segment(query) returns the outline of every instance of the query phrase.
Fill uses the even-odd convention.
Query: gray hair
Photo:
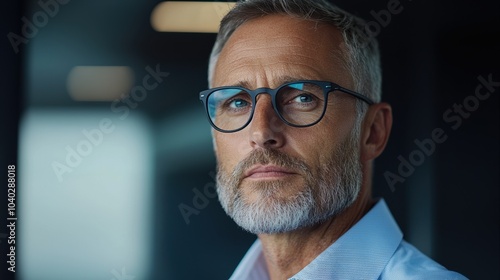
[[[237,28],[249,20],[268,15],[280,14],[303,19],[330,24],[336,27],[341,32],[344,41],[341,45],[341,52],[345,62],[345,67],[351,74],[354,84],[354,90],[370,98],[377,103],[381,101],[381,81],[382,77],[378,44],[363,20],[341,9],[325,0],[245,0],[240,2],[222,19],[219,32],[210,57],[208,76],[208,80],[210,87],[219,55],[228,39]],[[358,121],[364,113],[367,105],[359,99],[357,103]],[[339,50],[331,50],[334,52]]]

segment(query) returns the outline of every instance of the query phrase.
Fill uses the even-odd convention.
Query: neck
[[[341,213],[320,224],[311,227],[299,229],[291,232],[276,234],[261,234],[258,236],[262,244],[263,251],[271,280],[284,279],[290,278],[304,268],[322,252],[332,244],[358,221],[363,217],[366,212],[372,207],[373,201],[370,199],[371,195],[362,190],[355,202]]]

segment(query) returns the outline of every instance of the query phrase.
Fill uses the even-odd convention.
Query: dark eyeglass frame
[[[329,93],[335,90],[346,93],[359,99],[365,102],[369,105],[375,104],[375,102],[366,96],[343,87],[337,84],[332,82],[312,80],[299,80],[297,81],[287,82],[274,89],[264,87],[253,90],[250,90],[243,87],[233,86],[225,86],[213,88],[200,92],[199,97],[205,108],[206,114],[212,127],[218,131],[225,133],[230,133],[239,131],[245,128],[250,123],[253,118],[255,107],[257,101],[256,98],[259,94],[266,93],[270,95],[273,108],[276,113],[283,122],[292,127],[308,127],[317,124],[325,116]],[[310,124],[304,125],[297,125],[289,122],[282,116],[277,107],[276,102],[276,94],[283,88],[296,83],[307,83],[314,84],[322,88],[325,100],[322,113],[318,120]],[[230,130],[224,130],[216,126],[211,119],[209,112],[207,100],[212,93],[223,89],[236,89],[244,91],[250,95],[253,104],[248,121],[238,129]]]

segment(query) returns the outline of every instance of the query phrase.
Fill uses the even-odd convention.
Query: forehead
[[[220,86],[224,85],[263,86],[274,87],[291,79],[304,79],[325,80],[335,82],[344,86],[351,86],[351,80],[345,69],[342,35],[338,29],[328,24],[315,22],[283,15],[270,15],[248,21],[235,30],[220,53],[214,73],[213,86]]]

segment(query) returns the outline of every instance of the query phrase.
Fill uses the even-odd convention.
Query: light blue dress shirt
[[[383,199],[381,199],[367,214],[335,242],[319,255],[315,259],[289,280],[380,280],[463,280],[467,278],[458,273],[448,270],[423,254],[417,249],[402,239],[403,235]],[[262,250],[261,244],[258,239],[251,247],[240,263],[229,280],[268,280],[269,276]]]

